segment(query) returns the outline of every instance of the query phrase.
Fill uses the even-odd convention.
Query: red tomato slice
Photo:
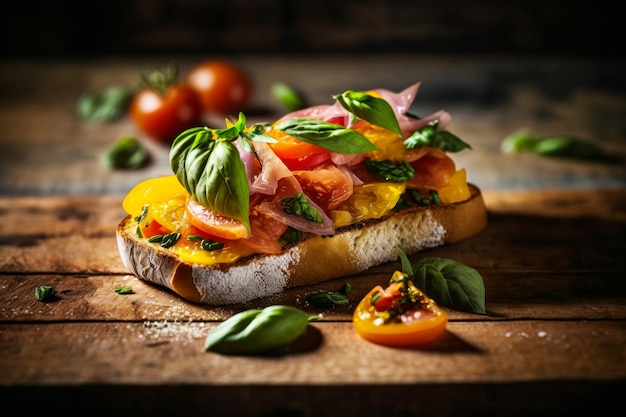
[[[281,253],[282,248],[279,242],[280,236],[284,233],[287,228],[287,225],[277,220],[262,214],[253,214],[250,218],[252,232],[249,238],[241,241],[242,244],[249,248],[254,249],[257,253],[276,254]]]
[[[194,226],[208,234],[226,239],[240,239],[248,237],[248,232],[244,224],[240,221],[211,211],[190,197],[187,203],[186,208],[186,212],[189,218],[189,222]]]
[[[444,152],[437,149],[429,149],[429,152],[420,158],[412,162],[411,165],[415,171],[415,175],[411,180],[407,182],[407,187],[412,188],[427,188],[432,189],[441,187],[447,184],[456,171],[456,166],[454,161]]]
[[[349,175],[332,165],[328,165],[317,169],[309,170],[297,170],[293,172],[296,178],[300,184],[304,193],[310,198],[327,213],[332,210],[338,207],[352,195],[353,191],[353,182]]]
[[[297,170],[308,169],[324,162],[330,158],[330,152],[323,148],[306,142],[300,141],[293,137],[285,134],[277,130],[270,130],[269,135],[275,138],[279,142],[268,144],[274,152],[290,170]]]

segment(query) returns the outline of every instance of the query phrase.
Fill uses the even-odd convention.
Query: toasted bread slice
[[[133,274],[142,279],[171,289],[182,297],[191,301],[214,306],[245,302],[278,293],[287,288],[314,284],[361,272],[369,268],[398,258],[397,246],[401,247],[408,255],[422,250],[464,240],[479,233],[487,224],[487,212],[480,189],[470,183],[471,197],[467,200],[449,205],[416,206],[394,212],[384,217],[337,229],[333,237],[313,236],[285,248],[280,255],[254,255],[230,264],[203,265],[186,263],[168,250],[137,236],[135,223],[129,215],[117,227],[117,240],[122,262]]]

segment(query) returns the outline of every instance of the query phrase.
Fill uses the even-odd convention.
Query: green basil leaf
[[[332,152],[347,154],[359,154],[378,149],[377,147],[360,133],[342,126],[315,119],[299,118],[293,118],[282,122],[273,128],[294,137],[299,140],[316,145]]]
[[[275,305],[261,309],[252,309],[241,312],[224,321],[210,331],[205,341],[204,350],[225,354],[250,354],[263,353],[270,350],[286,346],[293,342],[305,331],[310,318],[304,311],[292,306]]]
[[[398,253],[401,263],[401,267],[402,267],[401,271],[406,274],[410,277],[413,277],[414,274],[412,266],[408,257],[402,248],[398,247],[397,249]]]
[[[78,114],[82,119],[90,121],[106,122],[118,119],[125,114],[127,108],[134,94],[134,90],[123,87],[114,86],[107,88],[101,92],[91,93],[86,93],[81,96],[78,101]]]
[[[403,142],[407,149],[413,149],[426,146],[438,148],[448,152],[456,153],[465,149],[472,149],[470,145],[448,131],[438,131],[439,120],[435,120],[423,128],[415,131],[414,133]]]
[[[349,90],[341,94],[333,96],[344,108],[357,117],[366,121],[372,124],[394,132],[399,136],[403,136],[397,119],[393,110],[387,101],[381,98],[375,97],[366,93]]]
[[[373,160],[369,158],[366,158],[365,165],[368,171],[379,180],[399,183],[408,181],[414,177],[415,173],[414,168],[406,161],[402,161],[395,163],[390,160]]]
[[[450,259],[431,257],[422,259],[413,265],[414,274],[412,278],[413,283],[427,295],[441,305],[467,312],[486,314],[485,301],[485,291],[483,279],[476,270]]]
[[[249,213],[249,188],[244,166],[237,149],[231,141],[213,138],[213,131],[205,127],[190,129],[180,134],[173,143],[170,152],[170,166],[180,182],[195,200],[213,212],[241,221],[250,230]]]
[[[130,169],[139,168],[147,162],[150,156],[148,149],[136,138],[132,137],[128,137],[120,139],[109,148],[102,156],[102,162],[105,167],[113,169]]]
[[[319,289],[307,293],[305,297],[307,303],[315,307],[320,308],[326,308],[333,307],[341,305],[346,305],[349,301],[346,295],[338,292],[332,291],[328,291]]]

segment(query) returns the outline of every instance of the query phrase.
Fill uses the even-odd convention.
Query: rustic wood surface
[[[449,257],[477,269],[485,281],[487,315],[477,315],[446,309],[451,318],[446,335],[434,343],[417,349],[389,349],[362,341],[352,327],[351,314],[357,302],[374,286],[386,283],[399,262],[391,262],[360,274],[309,287],[291,288],[278,295],[241,304],[212,308],[185,301],[168,291],[136,279],[122,266],[116,246],[115,227],[125,214],[120,205],[126,191],[139,180],[167,172],[167,150],[145,141],[155,156],[152,165],[137,171],[106,171],[98,161],[102,150],[119,135],[136,132],[128,119],[105,125],[85,124],[74,115],[76,100],[81,91],[132,78],[147,61],[8,62],[0,64],[0,83],[5,93],[0,98],[0,245],[0,400],[25,407],[91,415],[226,415],[239,416],[432,415],[555,416],[592,415],[621,405],[626,379],[626,169],[623,164],[606,164],[545,158],[535,155],[501,155],[498,144],[505,135],[525,126],[548,133],[580,133],[624,156],[626,130],[624,88],[609,92],[596,82],[601,68],[585,63],[538,61],[516,66],[514,61],[429,58],[388,57],[385,65],[403,69],[394,78],[379,60],[369,60],[371,72],[358,72],[366,57],[317,61],[314,72],[310,60],[251,57],[241,61],[253,68],[262,90],[276,77],[286,81],[305,79],[312,99],[319,102],[338,90],[385,85],[397,90],[421,75],[437,86],[420,106],[433,110],[444,107],[452,112],[456,134],[472,138],[473,150],[454,158],[482,190],[489,211],[487,228],[472,239],[413,255]],[[274,304],[291,304],[321,316],[289,352],[271,356],[233,357],[203,352],[204,338],[216,324],[240,310]],[[326,310],[315,309],[302,302],[306,292],[320,288],[332,290],[350,282],[349,305]],[[54,285],[59,295],[53,302],[38,302],[33,295],[37,285]],[[256,119],[276,114],[266,96],[258,95]],[[500,88],[507,91],[499,99],[475,96]],[[120,285],[130,285],[135,293],[121,296],[113,290]],[[444,88],[446,81],[459,86],[456,91]],[[524,78],[530,67],[536,74]]]

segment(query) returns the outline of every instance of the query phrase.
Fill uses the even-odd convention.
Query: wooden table
[[[535,155],[502,155],[498,143],[517,128],[530,128],[541,134],[578,134],[596,141],[616,155],[626,155],[625,83],[608,87],[625,65],[566,60],[389,56],[385,57],[249,57],[238,58],[254,74],[258,88],[255,118],[274,117],[277,112],[266,92],[273,79],[300,84],[316,104],[343,90],[384,86],[396,90],[421,79],[424,85],[415,106],[423,113],[445,107],[453,116],[452,130],[475,147],[455,157],[457,164],[468,168],[470,180],[482,188],[489,213],[488,228],[472,239],[410,257],[435,256],[451,258],[477,269],[485,280],[487,315],[476,315],[447,309],[451,319],[445,337],[423,348],[402,350],[382,347],[362,341],[352,328],[351,314],[357,302],[375,285],[387,282],[398,261],[318,286],[289,289],[279,295],[243,304],[212,308],[187,302],[169,292],[135,279],[120,262],[115,240],[115,226],[125,216],[120,204],[125,192],[138,181],[167,172],[167,150],[146,141],[155,159],[149,167],[136,171],[108,171],[100,165],[99,156],[119,135],[138,134],[129,119],[106,125],[86,124],[75,116],[76,98],[85,90],[133,80],[139,70],[171,61],[172,57],[133,59],[111,57],[88,61],[15,61],[0,64],[0,222],[0,399],[24,409],[94,415],[231,415],[235,416],[448,415],[587,415],[621,405],[626,379],[626,178],[624,165],[551,159]],[[272,357],[232,357],[203,352],[203,340],[213,327],[239,310],[281,303],[292,304],[322,315],[322,321],[311,323],[305,340],[292,354]],[[348,282],[353,286],[348,306],[320,311],[302,305],[303,294],[315,288],[336,289]],[[38,302],[33,293],[38,285],[53,285],[60,295],[55,302]],[[131,286],[135,294],[119,295],[113,290],[120,285]],[[187,69],[198,57],[176,57]]]

